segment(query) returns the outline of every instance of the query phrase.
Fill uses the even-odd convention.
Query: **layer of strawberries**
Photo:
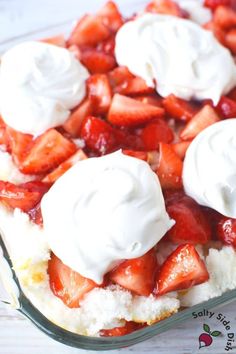
[[[103,155],[121,148],[125,154],[147,161],[158,175],[164,194],[167,211],[176,222],[175,226],[163,237],[162,243],[167,241],[179,245],[160,267],[157,262],[156,250],[152,249],[142,257],[125,261],[105,276],[103,286],[115,283],[135,294],[146,296],[152,293],[157,297],[172,291],[185,289],[208,280],[209,275],[195,248],[196,244],[207,245],[210,240],[219,240],[224,244],[236,247],[236,220],[225,217],[210,209],[202,207],[184,193],[182,186],[182,171],[184,156],[192,139],[206,127],[222,119],[236,117],[236,88],[222,98],[215,108],[210,99],[203,102],[184,101],[172,95],[162,98],[139,77],[132,75],[126,67],[119,67],[114,56],[115,36],[117,31],[127,20],[122,17],[115,3],[109,1],[97,14],[84,16],[77,24],[67,41],[61,36],[45,39],[45,42],[64,47],[75,53],[76,57],[87,67],[91,75],[87,82],[87,95],[81,104],[73,110],[64,125],[47,131],[35,139],[30,135],[15,131],[0,119],[0,142],[12,156],[14,162],[22,173],[36,175],[35,181],[17,185],[7,182],[0,181],[0,200],[9,209],[19,208],[30,216],[31,220],[43,227],[40,205],[41,198],[58,178],[76,162],[90,157]],[[98,286],[92,280],[86,279],[63,264],[53,253],[48,267],[51,289],[68,307],[76,308],[87,292]],[[220,42],[236,55],[236,16],[234,0],[205,0],[205,5],[212,10],[212,20],[203,27],[211,30]],[[188,13],[171,0],[154,0],[146,6],[144,11],[171,15],[188,18]],[[127,334],[143,325],[127,322],[125,326],[101,331],[102,336],[114,336]],[[84,149],[78,148],[78,142],[84,141]]]

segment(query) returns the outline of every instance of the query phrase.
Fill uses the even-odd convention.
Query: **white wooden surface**
[[[94,7],[99,7],[103,0],[4,0],[0,0],[0,53],[16,43],[26,39],[35,39],[45,37],[51,34],[66,32],[72,25],[73,21],[81,14],[87,10],[91,11]],[[67,354],[84,353],[86,352],[64,346],[48,338],[15,311],[0,303],[0,354],[42,354],[46,353],[55,354]],[[198,337],[201,332],[203,322],[208,322],[205,318],[201,320],[192,319],[178,326],[178,327],[141,344],[128,348],[110,352],[113,354],[125,354],[132,353],[143,354],[147,353],[152,354],[168,354],[172,353],[179,354],[186,354],[207,353],[222,354],[224,351],[225,335],[217,339],[210,348],[198,350]],[[232,323],[234,333],[236,329],[236,314],[235,307],[236,301],[221,308],[219,311],[225,315]],[[120,0],[121,7],[125,10],[131,2],[130,0]],[[136,8],[140,3],[145,2],[145,0],[135,0]],[[216,327],[218,324],[211,321],[211,325]],[[236,352],[235,348],[230,352]]]

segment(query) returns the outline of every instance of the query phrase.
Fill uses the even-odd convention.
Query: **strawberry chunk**
[[[48,37],[50,38],[41,39],[40,41],[45,43],[55,45],[61,47],[66,48],[66,41],[64,36],[62,35],[56,35],[58,36]]]
[[[144,255],[138,258],[132,259],[127,260],[122,263],[109,274],[109,277],[111,281],[139,295],[148,296],[153,291],[155,280],[155,275],[158,266],[157,261],[155,250],[152,249]]]
[[[91,74],[102,73],[106,73],[115,68],[116,64],[115,58],[112,56],[103,52],[101,52],[95,49],[89,49],[82,52],[81,53],[81,61],[87,68]]]
[[[75,154],[70,157],[65,161],[63,162],[54,170],[45,177],[44,176],[43,182],[52,184],[60,177],[70,168],[78,162],[83,160],[87,159],[87,157],[85,153],[84,153],[82,149],[78,149]]]
[[[154,89],[148,86],[147,87],[146,81],[139,77],[132,77],[119,86],[115,87],[114,91],[115,93],[119,93],[125,95],[141,95],[154,93]]]
[[[172,291],[187,289],[195,285],[205,282],[209,279],[209,275],[205,265],[193,245],[189,244],[185,244],[179,246],[166,260],[163,264],[158,274],[157,279],[157,295],[160,296]]]
[[[40,136],[34,140],[33,144],[27,155],[21,162],[19,165],[20,170],[24,173],[29,174],[40,174],[45,173],[55,168],[61,163],[72,155],[76,150],[76,146],[70,141],[61,135],[58,131],[54,129],[50,129]]]
[[[31,135],[22,133],[13,129],[8,126],[6,128],[6,133],[8,140],[9,144],[9,148],[11,152],[13,160],[16,164],[16,165],[21,166],[21,163],[29,151],[33,144],[33,136]]]
[[[123,336],[133,332],[134,331],[140,328],[140,325],[134,322],[130,321],[131,322],[126,322],[124,326],[120,327],[116,327],[111,329],[105,329],[101,330],[99,334],[103,337],[108,337]]]
[[[236,55],[236,29],[231,29],[230,32],[229,30],[225,36],[225,46],[231,51],[233,55]]]
[[[82,125],[80,136],[85,142],[87,147],[92,150],[102,155],[114,151],[117,147],[118,144],[116,132],[107,122],[99,118],[94,117],[90,116],[85,119]]]
[[[236,26],[236,12],[232,9],[226,6],[218,6],[215,10],[213,18],[213,20],[217,25],[223,29],[229,29],[235,26]]]
[[[108,115],[108,119],[112,124],[120,126],[129,126],[138,125],[149,121],[155,118],[163,117],[164,111],[162,108],[143,103],[136,100],[119,94],[115,94],[111,103],[110,109]]]
[[[102,21],[102,23],[112,31],[115,32],[117,32],[119,28],[123,25],[124,22],[121,14],[116,4],[112,1],[108,1],[98,12],[97,15]]]
[[[108,54],[113,57],[115,57],[115,36],[111,36],[106,40],[102,42],[99,43],[96,48],[99,52],[104,52],[102,53]]]
[[[219,6],[221,5],[226,6],[230,6],[231,4],[231,0],[204,0],[204,6],[211,8],[213,10],[214,10]]]
[[[191,143],[191,141],[181,141],[183,142],[176,143],[172,145],[172,147],[174,151],[179,157],[182,161],[185,157],[185,155],[188,148]]]
[[[236,117],[236,101],[233,100],[225,96],[222,96],[217,106],[216,105],[216,109],[220,116],[224,118],[232,118]]]
[[[80,302],[83,298],[85,294],[92,290],[94,288],[98,286],[95,282],[82,276],[78,273],[74,271],[63,263],[60,259],[53,254],[51,254],[51,258],[48,263],[48,270],[50,286],[52,291],[54,295],[58,297],[63,301],[65,305],[71,308],[77,308],[80,306]]]
[[[159,162],[157,170],[157,174],[159,178],[161,185],[163,189],[178,189],[182,187],[182,175],[183,163],[181,159],[179,157],[174,151],[171,145],[169,145],[165,143],[160,143],[159,146],[160,155]]]
[[[122,153],[129,156],[134,157],[147,162],[148,160],[148,153],[143,151],[126,150],[124,149],[123,151],[122,149]]]
[[[220,119],[218,115],[214,109],[209,105],[205,105],[187,124],[183,130],[180,135],[181,140],[187,140],[192,139],[197,136],[200,132],[209,126],[219,121]]]
[[[116,87],[122,86],[126,86],[128,80],[133,79],[134,76],[130,73],[127,67],[123,66],[119,66],[107,74],[109,75],[108,76],[112,89],[113,87],[114,92],[116,91]]]
[[[110,30],[103,24],[101,19],[98,17],[91,15],[85,15],[77,24],[71,34],[68,40],[68,46],[75,45],[73,44],[80,46],[94,46],[98,43],[102,41],[107,39],[110,35]]]
[[[234,246],[232,247],[236,248],[236,219],[225,217],[222,216],[217,225],[217,235],[218,239],[224,243],[224,244]]]
[[[31,209],[37,205],[40,201],[42,197],[49,189],[49,185],[37,181],[29,182],[22,184],[16,185],[12,183],[0,181],[0,201],[4,203],[7,206],[14,209],[18,208],[25,212],[29,211]]]
[[[109,81],[106,75],[104,74],[97,74],[90,77],[87,82],[88,88],[88,96],[93,106],[93,114],[98,115],[102,115],[107,113],[109,109],[111,103],[112,97],[111,89]]]
[[[89,99],[85,99],[78,107],[74,109],[69,117],[66,121],[63,126],[64,130],[68,133],[73,137],[78,137],[80,132],[81,126],[84,119],[89,116],[92,115],[93,111],[93,105],[91,100]]]
[[[154,122],[148,123],[144,129],[143,129],[141,134],[141,138],[143,142],[144,148],[147,151],[157,150],[159,148],[159,144],[160,142],[169,143],[173,141],[174,136],[173,132],[166,122],[162,119],[159,119]]]
[[[166,111],[169,115],[172,118],[179,119],[184,121],[188,121],[194,116],[197,111],[197,109],[187,101],[186,101],[182,99],[178,98],[172,94],[163,99],[163,105]]]
[[[187,13],[183,10],[180,7],[177,3],[171,0],[154,0],[147,5],[145,10],[148,12],[164,14],[182,17],[187,17]]]
[[[198,244],[205,244],[210,241],[211,237],[211,227],[209,223],[208,219],[206,215],[198,204],[191,198],[182,193],[177,193],[166,199],[166,205],[167,211],[170,217],[175,220],[175,224],[168,232],[166,236],[171,241],[176,244],[179,244],[187,242],[195,245]]]
[[[158,96],[154,94],[155,95],[140,94],[142,95],[140,95],[136,97],[135,98],[135,99],[140,101],[141,102],[152,105],[159,107],[162,107],[162,99]]]

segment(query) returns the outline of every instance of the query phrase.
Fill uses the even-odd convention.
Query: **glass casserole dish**
[[[173,315],[169,318],[160,322],[126,336],[114,338],[94,338],[77,335],[69,332],[53,324],[44,317],[27,299],[20,288],[20,286],[16,276],[13,271],[13,278],[19,292],[18,295],[19,299],[20,311],[34,323],[44,332],[53,338],[68,345],[80,348],[95,350],[106,350],[119,348],[137,343],[151,337],[156,334],[160,333],[175,325],[179,322],[183,321],[187,318],[190,318],[193,311],[198,311],[203,308],[209,309],[213,307],[235,300],[236,290],[230,291],[218,298],[215,298],[203,304],[198,305],[182,311],[175,315]],[[142,1],[138,2],[135,1],[133,5],[130,1],[128,6],[123,3],[124,8],[129,14],[129,7],[132,14],[135,10],[141,8],[143,3],[148,3]],[[11,266],[10,258],[2,241],[1,247],[3,251],[3,255],[7,262]],[[91,9],[85,9],[81,7],[81,14],[85,12],[91,11]],[[100,5],[96,3],[94,10]],[[77,17],[81,17],[79,12]]]

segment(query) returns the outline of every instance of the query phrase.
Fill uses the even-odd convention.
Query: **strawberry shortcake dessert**
[[[154,0],[130,18],[124,18],[114,2],[109,1],[95,15],[87,14],[80,19],[67,40],[62,36],[21,43],[10,49],[2,56],[0,70],[0,230],[22,290],[31,303],[48,319],[59,326],[72,332],[89,336],[121,336],[169,317],[184,307],[192,306],[236,288],[236,137],[236,67],[234,57],[236,53],[236,9],[232,0]],[[1,272],[5,282],[11,289],[10,280],[2,267]]]

